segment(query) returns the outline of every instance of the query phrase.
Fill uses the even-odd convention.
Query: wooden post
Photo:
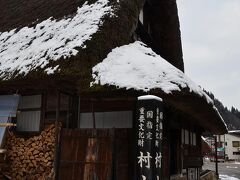
[[[71,112],[70,125],[69,127],[72,128],[77,128],[78,126],[78,122],[80,125],[80,121],[79,123],[78,121],[80,115],[79,104],[80,103],[79,100],[79,96],[77,94],[73,94],[72,97],[73,101],[72,102],[72,108]]]
[[[93,128],[96,129],[96,126],[95,115],[93,102],[92,100],[92,114],[93,124]]]
[[[226,149],[226,144],[225,133],[224,136],[224,163],[226,159],[226,153],[225,155],[226,152],[225,147]]]
[[[78,96],[78,106],[77,110],[78,114],[78,120],[76,128],[79,124],[79,126],[78,128],[82,128],[80,127],[81,121],[81,98],[82,97]]]
[[[70,113],[71,115],[70,111],[70,108],[72,108],[72,104],[73,100],[71,99],[73,99],[72,95],[68,95],[68,106],[67,113],[66,124],[66,128],[69,128],[70,118]]]
[[[218,162],[217,149],[218,145],[217,147],[217,136],[214,136],[215,144],[215,167],[217,179],[219,179],[218,168]]]
[[[59,150],[59,122],[58,124],[59,119],[60,103],[60,93],[58,89],[56,93],[57,93],[56,108],[56,112],[55,127],[55,150],[54,165],[54,179],[58,180],[58,170],[59,152],[58,154]]]
[[[112,128],[111,130],[111,134],[112,140],[111,138],[112,142],[112,173],[111,171],[112,175],[112,180],[115,180],[116,178],[116,139],[115,132],[115,128]]]

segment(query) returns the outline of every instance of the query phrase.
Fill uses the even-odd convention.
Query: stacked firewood
[[[52,179],[53,175],[53,162],[54,158],[55,136],[55,130],[54,125],[50,125],[43,130],[40,135],[34,136],[30,138],[25,138],[19,137],[13,133],[9,133],[6,144],[7,154],[8,160],[9,158],[10,167],[7,173],[12,179]]]

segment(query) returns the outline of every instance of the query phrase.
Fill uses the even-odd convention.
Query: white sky
[[[177,0],[180,22],[180,26],[182,38],[183,54],[186,74],[193,80],[207,90],[213,92],[216,98],[222,101],[223,105],[229,107],[234,106],[240,110],[240,0]]]

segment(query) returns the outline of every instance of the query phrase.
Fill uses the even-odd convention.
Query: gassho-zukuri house
[[[167,179],[186,175],[190,178],[197,179],[202,165],[201,144],[201,134],[206,131],[215,134],[223,134],[227,132],[225,124],[211,100],[204,91],[184,74],[184,68],[176,0],[89,0],[64,0],[20,1],[5,0],[0,2],[0,85],[1,155],[3,163],[1,163],[1,177],[16,179],[38,179],[45,178],[86,180],[91,179],[106,180],[110,179],[127,180],[154,180]]]

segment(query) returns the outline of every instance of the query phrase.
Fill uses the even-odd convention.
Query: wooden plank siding
[[[133,168],[129,167],[132,163],[130,162],[131,156],[131,129],[62,129],[61,134],[61,140],[60,145],[61,147],[60,156],[59,179],[67,179],[90,180],[95,179],[99,180],[122,179],[126,180],[131,178],[130,177],[131,172],[128,171]]]

